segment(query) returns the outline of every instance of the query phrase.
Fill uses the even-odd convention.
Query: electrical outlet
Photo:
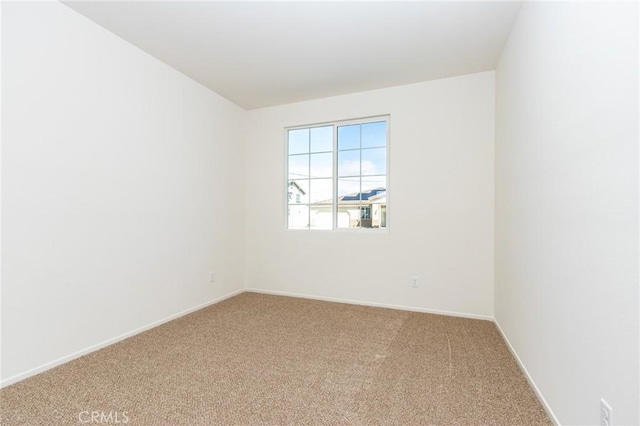
[[[600,402],[600,422],[601,426],[611,426],[613,425],[612,420],[612,409],[610,405],[603,399],[601,399]]]
[[[216,275],[215,272],[210,272],[209,281],[210,283],[214,283],[216,279]]]
[[[416,288],[420,287],[419,286],[419,277],[415,276],[412,276],[411,279],[411,287]]]

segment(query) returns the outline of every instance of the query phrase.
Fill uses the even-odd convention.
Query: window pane
[[[358,206],[338,205],[337,228],[360,228],[360,211]]]
[[[360,125],[350,125],[348,126],[342,126],[338,127],[338,150],[353,149],[360,149]]]
[[[310,186],[309,199],[311,204],[319,204],[332,206],[333,202],[333,188],[332,179],[312,179],[310,182]]]
[[[288,143],[289,145],[288,154],[294,154],[309,153],[309,129],[298,129],[296,130],[289,130],[288,135]]]
[[[320,154],[313,154],[310,156],[311,160],[311,178],[329,177],[333,177],[333,157],[332,153],[324,153]]]
[[[387,186],[386,177],[362,177],[362,188],[363,196],[362,207],[365,209],[363,214],[368,215],[366,219],[362,218],[361,225],[364,228],[385,228],[387,223],[387,193],[386,188]]]
[[[310,134],[311,152],[325,152],[333,150],[333,126],[328,126],[324,127],[313,128],[310,130]]]
[[[310,181],[310,194],[311,210],[310,225],[311,229],[332,229],[333,193],[333,179],[314,179]]]
[[[309,178],[309,155],[293,155],[288,157],[289,158],[288,177],[290,179],[302,179]]]
[[[386,176],[376,177],[362,177],[362,192],[368,192],[374,190],[382,189],[382,190],[386,191],[386,187],[387,185],[386,180]]]
[[[362,125],[362,148],[379,147],[386,147],[386,122],[382,121],[382,122],[367,123]]]
[[[288,186],[288,204],[304,204],[308,203],[309,195],[309,180],[302,180],[298,179],[289,181]]]
[[[354,151],[342,151],[338,152],[338,176],[360,176],[360,150],[356,150]]]
[[[333,209],[332,205],[323,206],[319,205],[312,205],[310,212],[310,229],[332,229],[332,209]]]
[[[353,177],[351,178],[344,178],[338,179],[338,205],[337,228],[349,228],[360,227],[360,202],[361,197],[360,190],[360,177]]]
[[[386,174],[386,148],[376,148],[372,149],[364,149],[361,151],[362,155],[362,176],[367,175]]]
[[[351,178],[342,178],[338,179],[338,200],[339,204],[342,200],[342,197],[347,197],[348,201],[356,200],[360,198],[357,197],[360,191],[360,177],[353,177]]]
[[[288,205],[288,229],[307,229],[309,226],[309,207],[306,205],[297,205]]]

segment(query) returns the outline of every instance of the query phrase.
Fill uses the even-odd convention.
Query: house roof
[[[338,201],[351,201],[364,200],[368,200],[377,196],[381,193],[386,193],[386,188],[379,187],[366,192],[362,192],[353,194],[349,194],[341,197],[341,200]]]
[[[338,205],[357,205],[364,204],[382,203],[386,202],[386,188],[380,187],[369,191],[354,193],[338,197]],[[312,203],[314,205],[326,205],[333,204],[333,198]],[[364,201],[368,201],[368,203],[361,203]]]
[[[293,186],[299,191],[303,194],[301,195],[306,195],[306,193],[295,181],[291,181],[290,183],[289,181],[289,187]]]

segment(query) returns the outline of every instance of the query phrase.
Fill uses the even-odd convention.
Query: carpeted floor
[[[1,425],[113,424],[122,423],[134,425],[282,425],[547,425],[551,423],[492,322],[251,293],[244,293],[0,390]]]

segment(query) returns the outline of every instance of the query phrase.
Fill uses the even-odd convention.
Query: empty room
[[[134,424],[155,425],[640,425],[640,297],[639,2],[417,1],[51,1],[0,2],[1,34],[0,425]]]

